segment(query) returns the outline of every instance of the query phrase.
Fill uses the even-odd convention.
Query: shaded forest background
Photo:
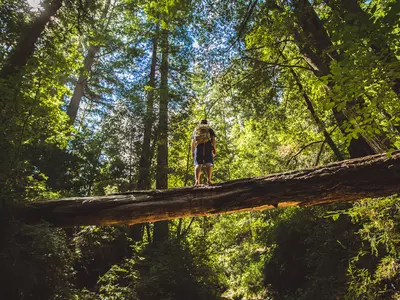
[[[0,295],[3,299],[400,299],[400,203],[397,195],[382,199],[366,199],[357,203],[308,208],[292,208],[209,217],[200,217],[129,226],[83,227],[56,229],[47,224],[29,225],[16,220],[9,210],[23,202],[74,196],[104,195],[138,189],[162,189],[192,185],[194,181],[189,138],[199,120],[207,117],[218,136],[214,183],[320,165],[340,160],[396,150],[400,145],[400,2],[395,0],[337,0],[193,1],[173,0],[151,1],[121,0],[46,0],[40,1],[0,0]]]

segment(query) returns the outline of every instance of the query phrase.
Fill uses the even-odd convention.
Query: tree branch
[[[253,2],[250,1],[248,8],[246,16],[240,27],[237,37],[233,43],[231,43],[231,44],[227,51],[228,51],[238,42],[241,37],[248,22],[251,16],[258,1],[259,0],[256,0]]]
[[[325,142],[325,140],[321,140],[319,141],[315,141],[301,147],[301,149],[294,155],[290,158],[286,164],[286,166],[288,166],[291,160],[295,158],[303,151],[308,147],[317,143],[321,143]]]
[[[274,66],[286,68],[297,68],[304,69],[310,71],[314,71],[311,68],[300,65],[293,65],[283,64],[275,62],[266,62],[253,57],[245,56],[240,57],[243,59],[246,59],[258,62],[268,66]]]

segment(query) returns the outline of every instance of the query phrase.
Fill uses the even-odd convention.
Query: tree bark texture
[[[168,107],[169,99],[168,76],[169,69],[168,60],[169,48],[168,33],[168,29],[164,27],[161,31],[161,39],[162,55],[160,71],[161,75],[160,84],[160,93],[159,116],[158,137],[156,179],[156,189],[168,189]],[[167,240],[169,231],[168,222],[164,221],[165,222],[159,222],[154,224],[153,240],[155,243]]]
[[[169,103],[168,78],[168,33],[167,29],[162,29],[161,35],[162,41],[162,58],[160,72],[161,72],[160,93],[159,116],[158,132],[157,163],[156,186],[157,189],[168,189],[168,101]]]
[[[200,186],[166,190],[141,191],[98,197],[72,198],[48,201],[31,202],[19,210],[19,216],[31,222],[35,222],[41,219],[62,227],[82,225],[95,225],[134,224],[146,222],[153,222],[178,218],[221,214],[231,212],[238,212],[269,209],[275,207],[298,206],[307,206],[357,200],[368,197],[382,197],[392,195],[400,192],[400,152],[396,152],[390,157],[385,154],[381,154],[339,162],[314,168],[269,175],[261,177],[237,180],[209,186]]]
[[[139,171],[138,188],[143,190],[150,189],[150,177],[151,155],[151,134],[154,121],[154,115],[153,111],[154,103],[155,76],[156,72],[157,56],[158,41],[159,23],[157,23],[154,35],[152,41],[152,56],[149,79],[148,85],[150,88],[147,95],[146,112],[144,119],[144,125],[143,140],[140,160],[139,165]]]
[[[88,79],[96,54],[100,51],[100,46],[96,45],[96,46],[91,45],[88,50],[88,52],[84,60],[84,65],[80,73],[78,81],[76,85],[67,110],[67,114],[70,119],[70,124],[74,124],[75,122],[79,107],[82,98],[84,94],[84,89]]]
[[[0,71],[0,79],[4,79],[18,74],[26,65],[29,59],[35,51],[35,45],[45,29],[46,25],[62,6],[62,0],[53,0],[46,8],[24,32],[15,48],[10,54],[10,55]]]
[[[158,40],[159,36],[159,22],[157,22],[155,29],[154,35],[152,39],[152,55],[150,69],[149,80],[148,85],[150,89],[148,90],[146,108],[146,113],[144,117],[144,123],[143,140],[140,159],[139,162],[139,167],[138,190],[146,190],[150,189],[151,185],[150,172],[152,155],[151,146],[151,138],[152,130],[154,123],[154,99],[155,81],[157,61]],[[138,224],[131,226],[131,230],[136,231],[143,230],[143,224]],[[138,241],[138,235],[136,235],[136,240],[133,236],[134,241]],[[142,237],[140,235],[140,240]]]

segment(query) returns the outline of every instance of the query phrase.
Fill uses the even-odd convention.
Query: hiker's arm
[[[192,157],[194,157],[195,147],[196,149],[196,143],[194,139],[192,139],[191,147]]]
[[[215,137],[212,137],[211,142],[212,142],[213,150],[213,154],[216,155],[216,141]]]

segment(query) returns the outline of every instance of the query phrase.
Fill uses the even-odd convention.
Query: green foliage
[[[265,292],[262,280],[262,273],[264,264],[270,252],[268,247],[263,243],[264,233],[269,230],[270,223],[265,221],[264,215],[259,213],[243,213],[239,214],[222,216],[207,222],[213,222],[211,230],[207,234],[207,240],[209,247],[207,251],[213,265],[213,268],[217,271],[221,281],[225,284],[226,289],[223,295],[230,298],[243,298],[250,299],[263,297]],[[235,223],[237,226],[230,226]]]
[[[199,271],[193,262],[192,257],[189,252],[179,245],[171,242],[167,242],[157,247],[146,245],[133,247],[134,255],[118,265],[114,265],[98,281],[100,299],[205,299],[217,299],[217,295],[208,287],[197,280]]]
[[[325,164],[337,159],[327,143],[326,132],[346,158],[351,141],[364,137],[376,151],[391,151],[400,145],[399,93],[394,88],[399,79],[399,0],[379,0],[361,2],[362,13],[355,18],[342,9],[333,7],[334,1],[312,1],[312,7],[321,19],[322,32],[327,33],[329,47],[320,49],[312,43],[294,15],[294,1],[269,1],[249,3],[245,1],[142,1],[126,0],[76,1],[67,1],[43,31],[27,64],[16,77],[0,79],[0,210],[16,203],[72,196],[101,195],[131,190],[137,187],[148,92],[154,92],[154,121],[158,110],[161,54],[158,50],[154,88],[149,88],[152,42],[157,22],[169,30],[168,187],[180,187],[194,184],[190,137],[198,121],[206,117],[217,134],[214,183]],[[31,226],[4,219],[0,237],[0,269],[5,277],[0,295],[7,299],[246,299],[399,299],[399,210],[398,197],[358,202],[351,209],[347,205],[324,208],[287,209],[170,221],[170,235],[165,243],[153,243],[154,226],[83,227],[67,230],[68,240],[63,231],[51,229],[45,225]],[[0,4],[0,66],[4,66],[28,25],[36,19],[45,7],[33,11],[26,1],[2,0]],[[83,96],[74,126],[70,126],[66,110],[80,75],[85,75]],[[159,138],[157,121],[152,123],[150,181],[154,187],[157,142]],[[313,61],[304,59],[305,47],[328,65],[323,77]],[[84,68],[88,49],[99,46],[90,70]],[[344,113],[346,120],[340,125],[334,110]]]
[[[332,299],[343,298],[346,293],[346,287],[347,279],[346,274],[349,256],[356,254],[360,241],[353,235],[357,227],[351,225],[349,218],[342,217],[337,221],[332,221],[324,217],[329,208],[314,208],[312,209],[286,209],[275,214],[272,218],[273,227],[267,234],[267,241],[273,251],[264,267],[264,281],[268,288],[269,292],[274,299]]]
[[[0,263],[2,285],[0,296],[3,299],[67,299],[72,295],[73,291],[72,280],[74,273],[72,266],[73,258],[72,254],[67,244],[65,235],[62,230],[50,228],[47,224],[35,225],[36,226],[22,224],[18,222],[10,220],[4,216],[1,218]]]
[[[75,256],[75,269],[77,272],[77,285],[79,289],[86,288],[95,292],[94,287],[99,278],[105,274],[113,264],[116,264],[131,254],[129,232],[129,228],[122,226],[118,227],[112,226],[102,227],[88,226],[83,228],[74,235],[73,241]]]
[[[349,282],[348,299],[360,298],[375,299],[397,299],[398,295],[397,290],[399,286],[399,246],[400,238],[399,207],[399,197],[390,197],[377,200],[373,199],[357,202],[351,209],[342,213],[350,216],[355,223],[361,224],[361,228],[356,233],[363,243],[359,248],[357,254],[350,261],[348,270]]]

